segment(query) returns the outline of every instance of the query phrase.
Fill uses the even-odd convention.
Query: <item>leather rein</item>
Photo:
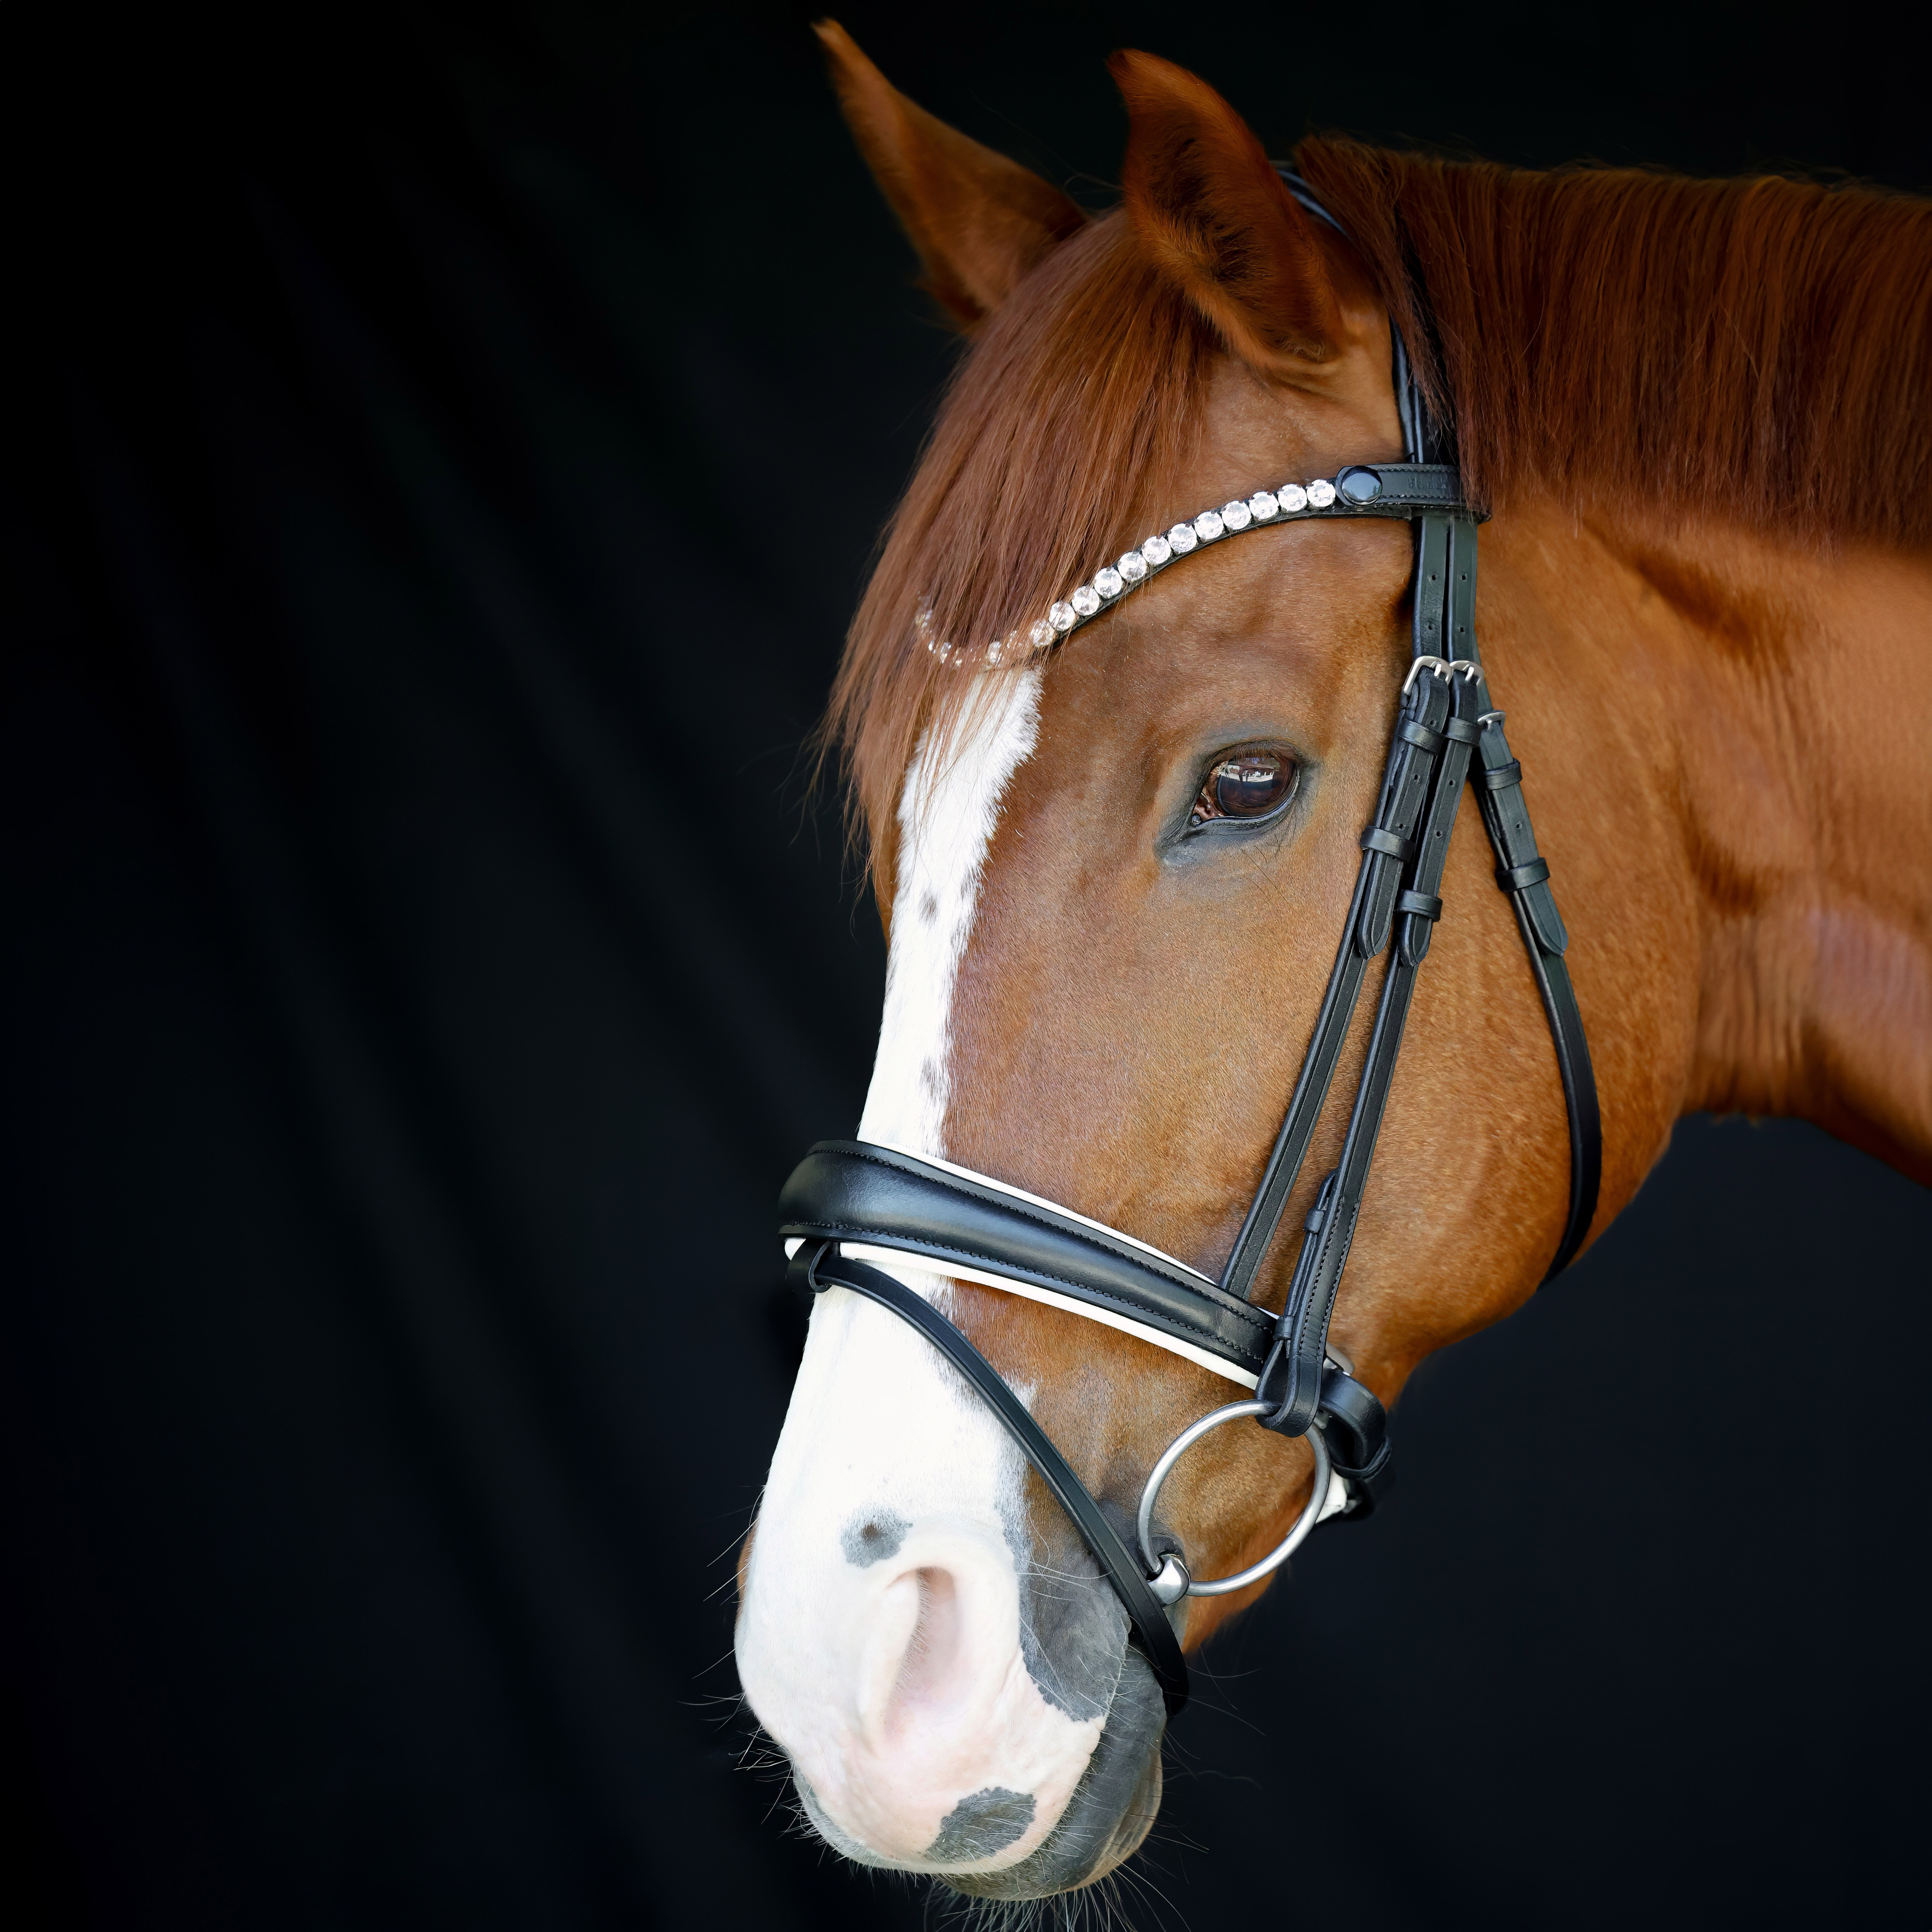
[[[984,1175],[932,1158],[856,1140],[818,1142],[788,1180],[779,1202],[792,1280],[814,1294],[839,1286],[869,1298],[921,1331],[966,1376],[1067,1513],[1118,1595],[1172,1714],[1186,1702],[1188,1675],[1168,1608],[1186,1598],[1246,1588],[1276,1567],[1328,1516],[1366,1516],[1390,1484],[1391,1450],[1384,1407],[1328,1340],[1328,1327],[1355,1228],[1418,975],[1429,950],[1448,844],[1465,785],[1473,784],[1496,861],[1497,884],[1510,898],[1553,1040],[1568,1115],[1570,1168],[1567,1220],[1545,1282],[1565,1268],[1585,1238],[1597,1207],[1601,1166],[1600,1119],[1587,1042],[1564,958],[1568,941],[1535,841],[1501,712],[1490,706],[1474,628],[1478,513],[1466,502],[1452,450],[1430,416],[1393,315],[1394,378],[1407,460],[1345,469],[1330,488],[1282,493],[1280,520],[1394,517],[1414,526],[1412,662],[1402,688],[1382,788],[1333,968],[1294,1088],[1252,1202],[1218,1280],[1121,1232]],[[1137,1553],[992,1364],[945,1315],[877,1264],[897,1258],[1061,1308],[1138,1336],[1253,1391],[1192,1424],[1156,1463],[1139,1500]],[[1277,1549],[1238,1576],[1193,1580],[1178,1547],[1152,1526],[1160,1486],[1182,1451],[1214,1427],[1249,1414],[1275,1433],[1309,1438],[1317,1464],[1310,1502]],[[1281,1314],[1272,1316],[1252,1299],[1325,1103],[1372,961],[1390,954],[1340,1162],[1320,1185]],[[1342,231],[1298,178],[1282,170],[1291,193],[1316,218]],[[1058,628],[1064,634],[1088,616],[1078,592]]]

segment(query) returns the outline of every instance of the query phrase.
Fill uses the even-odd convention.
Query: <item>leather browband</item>
[[[1299,509],[1279,508],[1243,526],[1250,532],[1295,523],[1370,518],[1415,522],[1425,518],[1456,518],[1472,528],[1488,514],[1467,502],[1463,496],[1459,470],[1451,464],[1406,461],[1346,466],[1336,474],[1330,501],[1304,502]],[[1117,603],[1180,563],[1191,551],[1175,550],[1154,562],[1143,548],[1139,572],[1132,581],[1121,581],[1117,573],[1113,591],[1096,597],[1083,612],[1076,600],[1055,605],[1061,619],[1035,631],[1036,646],[1059,642],[1107,614]],[[1242,532],[1232,524],[1221,526],[1220,542]]]

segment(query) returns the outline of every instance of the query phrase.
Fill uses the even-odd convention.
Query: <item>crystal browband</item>
[[[1047,615],[1032,625],[1028,640],[1034,652],[1042,652],[1100,615],[1184,555],[1246,530],[1293,521],[1354,516],[1405,520],[1431,514],[1486,520],[1464,500],[1456,470],[1448,465],[1395,463],[1346,466],[1331,480],[1317,478],[1305,484],[1291,483],[1228,502],[1149,537],[1052,604]],[[966,651],[932,638],[929,619],[922,612],[920,627],[928,647],[944,661],[963,661]],[[987,662],[999,664],[1007,646],[1020,641],[1016,632],[1007,640],[994,640],[986,649]]]

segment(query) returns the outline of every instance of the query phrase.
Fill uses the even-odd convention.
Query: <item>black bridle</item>
[[[1389,1483],[1390,1449],[1383,1406],[1329,1346],[1328,1329],[1356,1226],[1418,974],[1429,949],[1448,844],[1465,784],[1475,784],[1502,889],[1510,896],[1552,1033],[1568,1114],[1571,1174],[1567,1220],[1545,1281],[1568,1264],[1595,1214],[1600,1174],[1600,1122],[1587,1043],[1564,956],[1568,941],[1535,841],[1501,712],[1489,707],[1473,624],[1478,514],[1466,502],[1452,452],[1430,417],[1392,316],[1395,390],[1406,445],[1403,464],[1351,466],[1334,479],[1333,500],[1282,512],[1279,520],[1394,518],[1414,525],[1413,660],[1402,688],[1382,788],[1333,969],[1297,1082],[1253,1201],[1218,1282],[1114,1230],[972,1172],[877,1144],[840,1140],[817,1144],[785,1184],[780,1204],[794,1280],[815,1293],[838,1286],[870,1298],[926,1334],[975,1387],[1070,1516],[1118,1594],[1172,1712],[1186,1701],[1187,1675],[1168,1605],[1214,1587],[1193,1584],[1177,1553],[1142,1545],[1143,1562],[989,1362],[945,1316],[866,1256],[880,1250],[920,1259],[938,1272],[1030,1295],[1133,1334],[1255,1388],[1255,1402],[1238,1408],[1285,1436],[1318,1431],[1349,1516],[1366,1516]],[[1324,1107],[1372,959],[1391,953],[1339,1165],[1322,1183],[1280,1316],[1273,1318],[1251,1300]],[[1282,170],[1292,193],[1315,217],[1336,226],[1300,181]],[[1318,1494],[1272,1564],[1316,1522],[1324,1501]],[[1144,1526],[1158,1481],[1142,1501]]]

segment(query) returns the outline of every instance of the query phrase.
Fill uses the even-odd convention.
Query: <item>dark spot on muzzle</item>
[[[1010,1900],[1040,1898],[1074,1889],[1112,1869],[1141,1844],[1158,1812],[1162,1790],[1161,1742],[1165,1726],[1165,1704],[1151,1670],[1138,1651],[1128,1651],[1099,1744],[1065,1811],[1040,1846],[1011,1867],[984,1874],[943,1874],[940,1882],[967,1896]]]
[[[943,1820],[938,1833],[924,1856],[934,1863],[961,1863],[989,1858],[1022,1837],[1032,1824],[1037,1807],[1033,1795],[991,1786],[963,1798]]]
[[[841,1533],[841,1546],[846,1558],[856,1567],[866,1567],[897,1554],[909,1527],[904,1520],[890,1512],[879,1512],[854,1521]]]
[[[1113,1869],[1143,1842],[1159,1809],[1162,1784],[1160,1748],[1166,1720],[1164,1700],[1144,1657],[1126,1643],[1127,1621],[1119,1599],[1070,1525],[1048,1505],[1006,1526],[1022,1592],[1020,1637],[1025,1666],[1044,1701],[1077,1724],[1104,1718],[1100,1738],[1066,1808],[1038,1846],[1003,1870],[977,1874],[950,1870],[935,1874],[940,1883],[968,1897],[1000,1900],[1037,1899],[1076,1889]],[[1034,1796],[990,1786],[964,1799],[946,1816],[920,1863],[957,1866],[983,1862],[1018,1841],[1038,1817]],[[888,1512],[855,1516],[840,1538],[848,1559],[862,1568],[897,1552],[910,1526]],[[892,1868],[896,1864],[847,1834],[830,1819],[805,1778],[794,1773],[805,1817],[830,1846],[861,1865]]]
[[[1065,1812],[1036,1850],[1000,1871],[976,1874],[949,1871],[937,1875],[940,1883],[966,1896],[1009,1900],[1040,1898],[1075,1889],[1113,1868],[1142,1843],[1157,1813],[1162,1792],[1161,1742],[1166,1719],[1165,1704],[1150,1669],[1137,1651],[1126,1655],[1113,1703],[1096,1748]],[[992,1786],[974,1795],[949,1814],[924,1857],[932,1862],[974,1861],[1016,1840],[1031,1824],[1036,1806],[1031,1796]],[[860,1865],[893,1869],[896,1862],[881,1857],[834,1824],[808,1781],[794,1768],[794,1782],[806,1818],[829,1846]],[[997,1839],[989,1828],[1002,1812],[1011,1829]]]

